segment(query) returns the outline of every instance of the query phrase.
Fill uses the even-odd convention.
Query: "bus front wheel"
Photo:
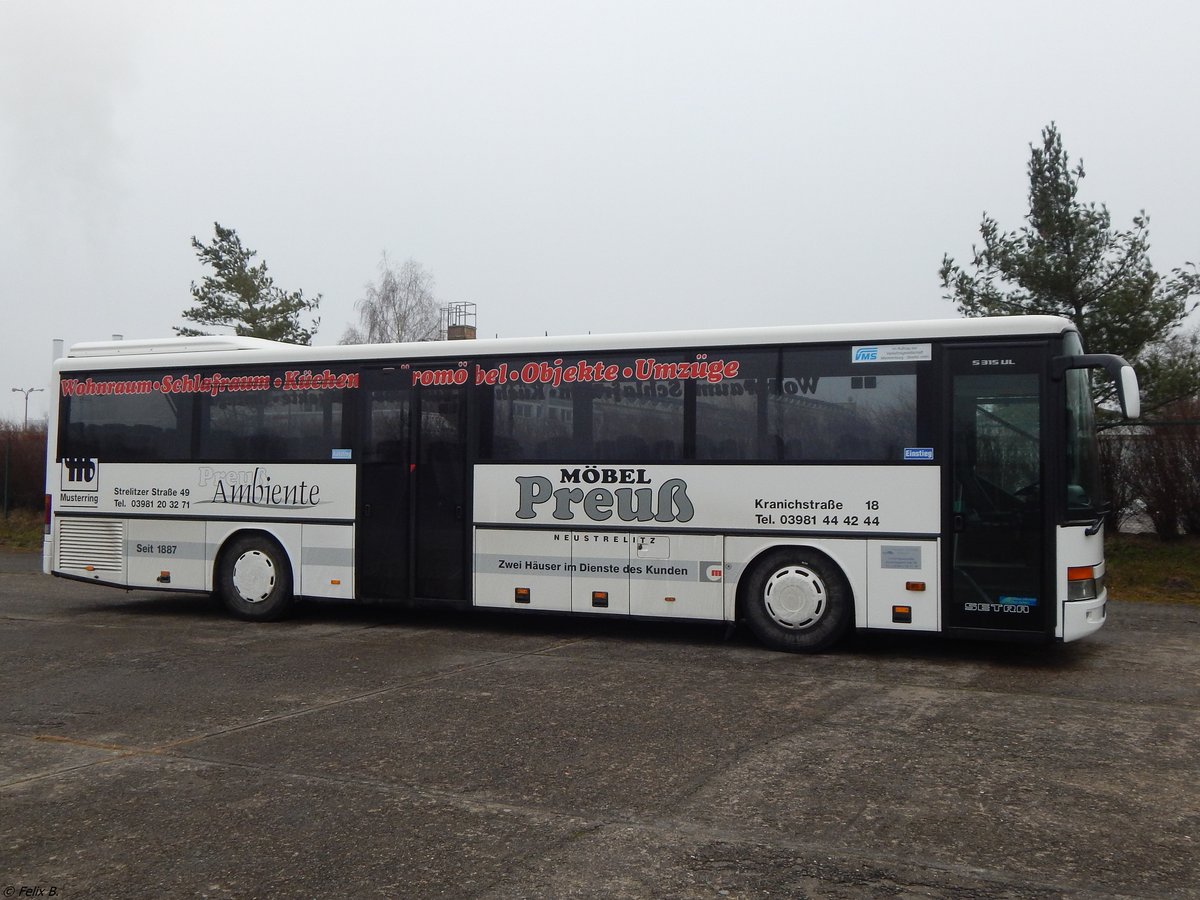
[[[240,618],[258,621],[271,621],[279,618],[286,613],[292,601],[290,568],[285,553],[276,542],[264,536],[246,535],[233,540],[222,555],[218,576],[218,592],[230,612]]]
[[[849,586],[839,567],[821,553],[804,548],[774,550],[758,562],[748,581],[745,598],[744,613],[751,630],[762,643],[774,649],[797,652],[818,652],[828,649],[842,637],[852,623],[852,598]]]

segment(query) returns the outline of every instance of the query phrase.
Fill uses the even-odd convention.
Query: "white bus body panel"
[[[556,354],[601,351],[610,353],[628,349],[763,346],[787,344],[928,342],[959,338],[984,339],[1056,335],[1076,329],[1069,319],[1052,316],[1002,316],[990,317],[788,326],[768,326],[722,329],[489,339],[455,343],[451,352],[445,342],[323,346],[305,346],[234,336],[216,336],[76,343],[69,348],[67,357],[55,361],[55,372],[171,365],[165,359],[180,353],[183,366],[239,365],[249,358],[267,364],[311,366],[351,361],[438,358],[469,358],[478,356]]]
[[[355,514],[356,471],[353,465],[278,464],[116,463],[74,459],[60,463],[62,488],[54,495],[54,510],[60,513],[78,511],[123,517],[152,516],[161,518],[206,520],[215,517],[234,517],[309,520],[316,518],[352,521]]]
[[[496,608],[516,608],[676,618],[723,619],[723,540],[719,535],[663,534],[644,535],[594,531],[564,531],[477,528],[475,533],[474,586],[475,605]],[[517,600],[517,589],[528,591],[527,603]]]
[[[59,518],[58,541],[53,558],[52,572],[129,588],[166,588],[180,590],[213,591],[214,566],[222,547],[236,533],[252,531],[268,534],[283,547],[292,570],[294,593],[308,597],[353,600],[354,531],[353,526],[259,521],[255,520],[187,521],[152,519],[86,518]]]
[[[57,544],[48,555],[54,572],[127,587],[212,591],[214,564],[222,546],[234,533],[251,530],[267,533],[280,543],[290,560],[295,593],[312,597],[352,599],[354,587],[354,520],[357,474],[353,466],[188,464],[136,464],[102,463],[95,460],[65,460],[59,465],[59,489],[53,497],[57,518]]]
[[[610,466],[476,465],[474,597],[475,605],[662,617],[734,620],[738,583],[757,556],[779,546],[807,546],[821,551],[841,567],[855,596],[857,626],[936,632],[941,622],[939,589],[940,470],[933,466]],[[912,622],[895,623],[892,606],[912,606]]]
[[[724,618],[725,557],[724,538],[719,535],[685,534],[640,535],[631,549],[631,610],[632,615],[662,617],[681,617],[718,620]]]
[[[1059,604],[1059,612],[1056,637],[1066,642],[1080,639],[1098,630],[1105,623],[1108,594],[1105,587],[1104,544],[1104,531],[1101,527],[1096,534],[1088,535],[1084,526],[1060,526],[1057,530],[1057,555],[1056,594]],[[1094,599],[1068,601],[1068,567],[1091,566],[1096,568],[1098,594]]]
[[[688,466],[654,465],[638,466],[522,465],[475,465],[474,520],[476,524],[530,525],[569,529],[657,529],[670,528],[727,533],[738,531],[827,534],[833,532],[869,537],[875,534],[934,536],[940,533],[940,469],[935,466]]]
[[[475,605],[496,608],[533,609],[565,612],[570,611],[572,602],[571,545],[561,533],[545,531],[498,530],[475,529],[474,590]],[[517,602],[516,592],[519,588],[529,590],[528,603]]]
[[[129,519],[127,526],[126,551],[128,562],[128,587],[165,587],[202,591],[210,589],[211,558],[207,546],[206,523],[202,521],[168,521],[153,519]]]
[[[590,612],[628,615],[630,608],[630,545],[632,536],[628,534],[593,533],[571,534],[571,611],[576,612]]]
[[[353,526],[304,523],[301,527],[301,564],[296,592],[308,597],[352,600],[354,595],[355,532]]]
[[[867,551],[868,593],[869,601],[866,621],[859,621],[859,627],[935,632],[941,628],[941,600],[939,586],[940,558],[940,541],[873,540],[868,542]],[[892,609],[897,606],[911,607],[911,622],[898,622]]]
[[[767,537],[731,537],[726,540],[726,574],[725,618],[732,621],[735,617],[738,584],[757,558],[770,551],[784,547],[812,548],[830,558],[844,573],[855,599],[855,626],[865,628],[928,632],[940,630],[941,600],[939,587],[940,541],[870,540],[791,537],[783,540]],[[911,623],[894,622],[893,606],[911,606]],[[923,590],[909,590],[909,583],[925,585]]]

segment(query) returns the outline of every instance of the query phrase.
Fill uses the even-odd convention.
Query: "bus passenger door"
[[[466,599],[469,526],[467,503],[466,448],[467,444],[466,417],[467,389],[464,385],[436,384],[413,387],[413,424],[415,435],[412,471],[414,598],[459,601]]]
[[[947,629],[980,629],[1045,633],[1053,631],[1055,606],[1046,572],[1048,533],[1043,485],[1045,470],[1043,446],[1047,438],[1043,405],[1044,353],[1030,347],[980,346],[950,349],[951,401],[950,469],[947,479],[946,533],[950,542],[943,622]]]
[[[408,599],[411,595],[410,497],[412,434],[411,425],[412,401],[406,373],[395,367],[363,372],[364,395],[357,525],[356,595],[362,598],[379,599]]]

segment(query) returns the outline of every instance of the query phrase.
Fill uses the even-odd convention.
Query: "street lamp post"
[[[25,398],[24,425],[22,429],[28,431],[28,411],[29,395],[33,392],[39,392],[45,389],[36,387],[26,388],[19,388],[13,387],[11,392],[19,392],[24,394]]]

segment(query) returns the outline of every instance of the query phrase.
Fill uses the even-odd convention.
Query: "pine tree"
[[[1200,293],[1200,275],[1192,262],[1163,278],[1150,264],[1148,218],[1142,211],[1127,230],[1114,230],[1107,207],[1078,200],[1079,184],[1086,175],[1081,161],[1073,167],[1054,122],[1043,130],[1041,146],[1031,145],[1029,203],[1026,225],[1015,231],[1002,231],[996,220],[984,214],[980,228],[982,246],[974,246],[970,273],[945,254],[939,275],[947,296],[965,316],[1048,314],[1069,317],[1078,327],[1089,352],[1115,353],[1135,364],[1142,384],[1145,409],[1152,409],[1200,390],[1200,368],[1195,351],[1195,340],[1179,333],[1184,320],[1197,304],[1190,299]]]
[[[302,291],[288,292],[276,286],[264,262],[252,264],[257,252],[246,248],[234,229],[226,228],[215,222],[215,239],[206,245],[193,236],[192,245],[202,263],[212,268],[213,273],[205,276],[199,284],[192,283],[191,292],[196,305],[182,312],[183,318],[204,328],[217,326],[232,327],[238,335],[259,337],[296,344],[310,344],[319,324],[319,318],[314,318],[310,328],[301,327],[301,313],[317,311],[322,296],[306,299]],[[205,335],[212,332],[184,326],[173,328],[181,336]]]

